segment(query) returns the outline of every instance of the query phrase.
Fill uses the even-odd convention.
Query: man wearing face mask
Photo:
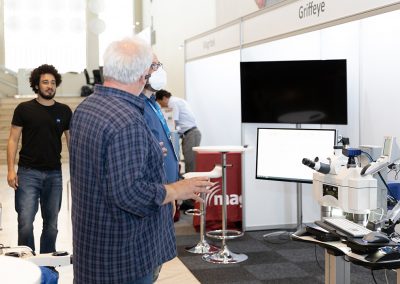
[[[18,214],[18,245],[25,245],[35,251],[35,244],[33,232],[33,223],[40,203],[43,226],[40,242],[40,253],[48,253],[56,251],[55,245],[58,231],[57,226],[58,215],[61,205],[62,192],[61,153],[62,147],[61,138],[64,133],[68,146],[69,140],[69,125],[72,114],[71,110],[67,105],[59,103],[54,100],[56,89],[61,83],[61,76],[55,68],[51,65],[44,64],[33,70],[29,79],[32,90],[37,94],[37,98],[19,104],[14,111],[7,150],[8,174],[7,179],[9,186],[15,189],[15,209]],[[19,153],[18,172],[15,172],[15,160],[19,142],[22,134],[22,147]]]
[[[166,121],[158,104],[156,101],[154,93],[166,86],[167,80],[166,72],[163,68],[162,64],[158,61],[157,56],[153,53],[153,61],[151,65],[150,76],[140,97],[145,100],[144,115],[146,122],[157,139],[166,149],[166,155],[164,158],[164,167],[168,183],[177,181],[179,178],[178,160],[171,139],[171,133]]]
[[[164,87],[167,82],[167,77],[162,65],[158,60],[157,56],[153,53],[153,61],[149,72],[150,78],[148,79],[143,91],[139,96],[145,101],[144,110],[144,117],[147,124],[156,138],[160,143],[161,146],[165,148],[164,161],[163,167],[166,174],[167,182],[170,183],[178,181],[179,177],[179,166],[178,159],[175,152],[171,138],[171,133],[169,128],[158,103],[156,102],[154,93]],[[153,277],[153,283],[157,280],[161,267],[161,265],[155,269]],[[179,218],[177,214],[180,210],[176,210],[176,206],[173,206],[173,215],[176,222]]]
[[[208,192],[207,186],[214,185],[205,177],[187,179],[168,184],[163,166],[164,160],[163,152],[158,141],[149,128],[143,116],[145,101],[139,96],[151,74],[152,56],[151,46],[136,36],[113,42],[107,48],[104,54],[103,85],[96,85],[93,94],[87,98],[77,107],[71,120],[70,133],[70,172],[71,176],[74,276],[74,284],[106,284],[113,283],[136,284],[152,284],[155,268],[175,257],[177,253],[174,226],[172,215],[172,203],[176,200],[193,198],[202,203],[197,193]]]

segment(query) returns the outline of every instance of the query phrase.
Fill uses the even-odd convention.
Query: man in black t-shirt
[[[30,77],[30,86],[37,95],[35,99],[19,104],[14,111],[7,150],[8,175],[7,179],[9,186],[15,189],[15,209],[18,214],[18,245],[28,246],[35,252],[35,245],[33,231],[33,223],[40,203],[43,225],[40,241],[40,253],[47,253],[56,251],[55,244],[58,231],[57,227],[58,215],[61,205],[62,192],[61,153],[62,148],[61,137],[64,132],[68,146],[69,142],[69,125],[72,114],[71,110],[67,105],[59,103],[54,100],[56,89],[61,83],[61,76],[55,68],[51,65],[44,64],[33,70]],[[19,153],[18,172],[15,171],[15,160],[21,133],[22,135],[22,146]]]

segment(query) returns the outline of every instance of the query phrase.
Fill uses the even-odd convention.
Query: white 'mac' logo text
[[[216,194],[221,192],[221,188],[216,188],[212,190],[211,190],[207,196],[206,197],[206,204],[209,205],[213,205],[215,206],[222,205],[223,201],[223,197],[222,194]],[[226,205],[238,205],[242,208],[242,196],[237,194],[226,194],[225,197]]]

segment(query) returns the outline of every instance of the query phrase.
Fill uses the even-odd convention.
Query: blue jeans
[[[153,282],[153,273],[154,272],[150,273],[139,279],[137,279],[132,282],[126,283],[127,284],[152,284]]]
[[[40,253],[48,253],[56,251],[55,245],[58,232],[57,226],[58,216],[61,207],[62,193],[62,177],[61,170],[41,171],[22,167],[18,167],[18,187],[15,193],[15,209],[18,214],[18,245],[24,245],[29,247],[35,252],[35,246],[33,230],[33,223],[38,209],[39,201],[43,222],[42,232],[40,240]]]

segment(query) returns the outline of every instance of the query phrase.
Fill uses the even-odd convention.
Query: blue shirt
[[[164,119],[165,126],[167,127],[165,119],[161,116],[160,118],[155,112],[159,106],[158,106],[154,96],[147,98],[143,93],[139,96],[145,101],[144,110],[144,117],[153,134],[159,142],[163,142],[164,146],[167,150],[167,156],[164,157],[164,168],[166,175],[168,184],[177,181],[179,178],[179,169],[178,160],[175,153],[171,139],[167,136],[171,133],[166,133],[160,120],[160,119]]]
[[[162,165],[163,156],[159,143],[148,127],[143,117],[144,101],[138,97],[120,90],[97,85],[93,94],[85,99],[75,110],[70,127],[70,165],[72,204],[73,247],[74,263],[74,283],[126,283],[151,273],[155,267],[175,257],[176,249],[171,203],[162,206],[166,193],[163,183],[167,182]]]

